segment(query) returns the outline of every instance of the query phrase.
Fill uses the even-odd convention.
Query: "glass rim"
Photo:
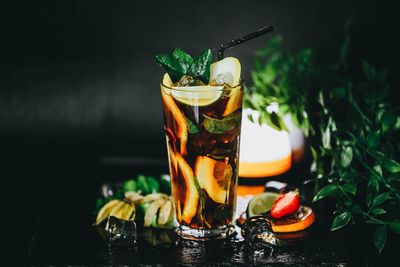
[[[170,90],[186,92],[210,92],[210,90],[203,90],[195,89],[191,90],[187,88],[194,87],[196,86],[182,87],[172,87],[168,86],[163,83],[163,80],[161,80],[160,84],[165,88],[169,89]],[[224,85],[223,87],[224,88],[212,90],[215,91],[230,91],[235,89],[239,87],[239,88],[243,88],[244,82],[244,80],[241,76],[239,82],[237,85],[228,87]],[[186,89],[183,89],[184,88]]]

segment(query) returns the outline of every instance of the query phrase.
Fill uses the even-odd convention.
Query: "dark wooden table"
[[[254,250],[246,244],[233,238],[225,241],[194,242],[181,240],[173,233],[169,233],[174,243],[153,246],[141,236],[135,249],[121,253],[110,253],[107,244],[93,228],[95,201],[99,194],[100,182],[87,185],[75,184],[70,184],[65,181],[60,181],[60,187],[50,190],[46,195],[39,220],[29,250],[26,261],[27,266],[63,266],[67,265],[86,266],[120,265],[148,265],[160,264],[164,266],[177,265],[226,266],[250,266],[276,264],[291,266],[347,266],[349,262],[342,239],[323,228],[321,223],[317,222],[309,238],[290,246],[259,249]],[[159,174],[165,171],[165,165],[149,163],[141,168],[122,167],[114,162],[106,160],[94,173],[88,173],[80,179],[88,179],[94,174],[102,176],[97,180],[114,181],[133,176],[139,173],[152,174]]]

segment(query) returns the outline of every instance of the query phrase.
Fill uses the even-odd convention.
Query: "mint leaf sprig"
[[[184,75],[188,75],[200,80],[205,83],[208,84],[210,76],[210,67],[213,57],[210,48],[201,53],[198,57],[194,58],[181,49],[177,47],[170,56],[170,54],[160,54],[155,56],[155,59],[160,66],[168,73],[174,83],[180,80]]]

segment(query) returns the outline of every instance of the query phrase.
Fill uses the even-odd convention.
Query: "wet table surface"
[[[134,248],[124,251],[110,250],[108,244],[93,227],[95,202],[99,194],[100,182],[85,186],[64,184],[62,188],[55,189],[47,194],[26,260],[27,266],[63,266],[67,265],[90,266],[119,265],[151,265],[160,264],[164,266],[173,266],[177,265],[190,266],[253,266],[275,264],[290,266],[347,266],[348,261],[344,244],[341,238],[320,227],[321,223],[317,221],[308,238],[284,247],[268,247],[255,249],[234,236],[224,241],[214,241],[200,242],[180,240],[173,231],[160,232],[147,230],[144,235],[142,230],[138,228],[138,242]],[[161,239],[164,243],[155,245]],[[172,242],[166,244],[165,239]],[[107,175],[103,173],[105,180]]]

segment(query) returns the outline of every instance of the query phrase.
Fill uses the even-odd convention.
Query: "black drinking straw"
[[[247,41],[251,40],[255,38],[273,31],[273,26],[266,26],[256,31],[239,38],[231,41],[225,44],[220,45],[217,49],[218,53],[218,60],[219,60],[223,59],[224,55],[224,51],[230,48],[240,44]]]

